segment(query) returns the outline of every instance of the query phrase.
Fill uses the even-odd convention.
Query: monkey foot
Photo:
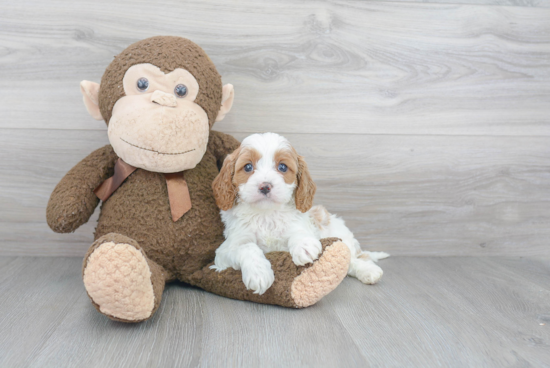
[[[302,271],[302,273],[293,280],[291,287],[291,296],[297,308],[303,308],[313,305],[336,288],[347,275],[350,259],[350,252],[348,247],[341,241],[336,241],[325,248],[319,259],[314,262],[311,266]]]
[[[108,234],[98,240],[91,248],[83,266],[83,279],[85,287],[93,303],[99,311],[112,319],[125,322],[138,322],[149,318],[157,308],[160,300],[156,301],[155,294],[155,286],[153,282],[153,274],[146,257],[141,249],[129,243],[136,243],[130,239],[117,234]]]

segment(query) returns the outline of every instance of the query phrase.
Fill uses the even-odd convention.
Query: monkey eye
[[[288,168],[286,164],[282,163],[281,162],[278,166],[278,170],[283,173],[287,172]]]
[[[188,91],[186,86],[183,84],[179,84],[175,87],[174,92],[178,97],[182,98],[186,96]]]
[[[143,92],[148,90],[149,86],[149,82],[147,78],[141,77],[143,78],[138,79],[136,85],[139,91]]]
[[[251,172],[253,169],[253,165],[249,163],[245,165],[244,168],[245,172]]]

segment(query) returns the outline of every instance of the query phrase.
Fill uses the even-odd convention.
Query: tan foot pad
[[[337,287],[347,274],[349,266],[350,258],[349,248],[342,241],[338,241],[327,247],[319,259],[313,265],[302,272],[293,282],[291,288],[291,295],[298,308],[302,308],[310,306],[314,304]]]
[[[120,320],[135,321],[144,320],[150,316],[154,308],[154,294],[151,279],[151,272],[146,260],[141,251],[129,244],[106,242],[97,247],[88,258],[83,278],[86,289],[93,302],[98,305],[101,312]]]

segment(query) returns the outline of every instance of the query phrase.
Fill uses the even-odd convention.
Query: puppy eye
[[[288,168],[284,163],[280,163],[278,166],[278,169],[279,171],[284,173],[287,172]]]
[[[149,87],[149,82],[147,78],[141,77],[143,78],[138,79],[137,83],[136,84],[138,90],[142,92],[147,91]]]
[[[253,169],[253,165],[249,163],[250,164],[246,164],[244,167],[245,172],[251,172]]]
[[[174,92],[176,95],[177,96],[181,98],[185,97],[187,94],[187,87],[183,84],[179,84],[175,87]]]

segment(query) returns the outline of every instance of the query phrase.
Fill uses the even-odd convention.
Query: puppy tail
[[[330,214],[323,205],[316,205],[311,208],[308,212],[315,226],[321,229],[328,227],[330,223]]]
[[[379,260],[384,259],[390,257],[390,254],[383,252],[378,252],[362,251],[358,256],[357,258],[362,259],[369,259],[375,261],[373,262],[378,262]]]

